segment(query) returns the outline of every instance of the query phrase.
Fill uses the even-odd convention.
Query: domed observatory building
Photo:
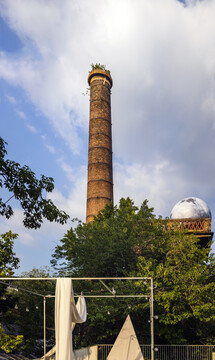
[[[198,198],[194,197],[188,197],[190,198],[185,198],[179,201],[173,208],[170,215],[170,221],[169,219],[170,226],[174,228],[179,227],[188,230],[188,232],[196,234],[200,240],[202,246],[207,246],[208,242],[213,239],[213,232],[211,232],[211,212],[207,204],[202,200]]]

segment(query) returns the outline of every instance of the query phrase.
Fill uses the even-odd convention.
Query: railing
[[[215,351],[215,345],[155,345],[155,352],[154,359],[157,360],[215,360],[215,355],[213,358],[213,351]],[[98,360],[106,360],[109,353],[113,345],[98,345]],[[151,360],[151,345],[140,345],[144,360]]]
[[[98,345],[98,360],[106,360],[109,353],[113,345],[107,344],[103,345]]]
[[[167,226],[176,230],[179,229],[185,229],[189,231],[195,231],[206,232],[210,232],[211,230],[211,219],[209,218],[203,218],[199,219],[169,219],[167,223]]]

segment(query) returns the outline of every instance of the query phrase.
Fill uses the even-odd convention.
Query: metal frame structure
[[[84,295],[85,298],[144,298],[149,298],[150,306],[150,324],[151,346],[151,360],[154,360],[154,350],[155,352],[154,345],[154,285],[152,277],[95,277],[77,278],[69,277],[73,281],[86,281],[88,280],[93,281],[97,281],[101,282],[104,287],[112,294],[110,295]],[[110,280],[128,280],[133,281],[138,280],[143,281],[150,280],[150,294],[134,295],[133,294],[129,295],[117,295],[114,289],[110,289],[104,282]],[[53,295],[44,295],[34,292],[29,291],[25,289],[18,288],[18,290],[25,291],[41,297],[42,296],[43,298],[44,323],[44,356],[46,353],[46,298],[56,297]],[[8,277],[0,277],[0,281],[29,281],[39,281],[43,280],[50,281],[55,281],[59,278],[54,277],[50,278],[30,278]],[[75,295],[76,298],[80,295]]]

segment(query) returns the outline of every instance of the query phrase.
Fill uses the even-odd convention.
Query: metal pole
[[[89,277],[81,278],[75,277],[77,278],[72,277],[68,277],[73,281],[78,280],[86,281],[87,280],[145,280],[149,280],[152,278],[148,277]],[[4,281],[21,280],[25,281],[28,280],[50,280],[54,280],[52,281],[59,279],[59,277],[45,278],[37,277],[33,278],[17,277],[0,277],[0,280]]]
[[[154,287],[153,282],[153,278],[147,277],[109,277],[111,278],[103,277],[89,277],[85,278],[69,278],[74,281],[74,280],[79,281],[77,280],[85,281],[90,280],[88,281],[96,280],[94,281],[103,280],[150,280],[151,282],[150,289],[150,314],[151,336],[151,360],[154,360],[154,308],[153,287]],[[0,277],[0,282],[5,281],[24,280],[22,281],[31,280],[56,280],[59,278],[40,278],[6,277]],[[113,294],[115,295],[104,295],[106,296],[98,295],[85,295],[85,297],[111,297],[115,298],[132,297],[147,298],[149,295],[119,295]],[[51,295],[47,295],[45,296],[44,297],[44,356],[46,353],[46,297],[55,297]],[[44,296],[43,295],[36,293],[31,292],[33,293],[32,294],[40,296]]]
[[[153,282],[153,278],[151,278],[151,282],[150,291],[151,294],[150,299],[150,317],[151,335],[151,360],[154,360],[154,296],[153,292],[154,288]]]
[[[46,298],[45,295],[43,299],[44,315],[44,357],[45,359],[46,349]]]

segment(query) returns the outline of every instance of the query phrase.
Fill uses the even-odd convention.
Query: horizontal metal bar
[[[150,298],[150,294],[148,295],[84,295],[83,293],[84,298]],[[73,296],[75,297],[79,297],[81,295],[75,295],[77,296]]]
[[[209,344],[205,345],[201,345],[200,343],[200,345],[196,344],[186,345],[187,344],[182,345],[178,344],[180,345],[173,344],[169,345],[163,344],[165,345],[159,344],[155,344],[156,347],[179,347],[192,348],[190,347],[197,348],[207,348],[214,347],[215,345]],[[97,346],[105,347],[109,346],[113,346],[113,344],[97,344]],[[149,344],[140,344],[140,346],[148,347],[152,346]]]
[[[45,297],[47,296],[39,293],[38,293],[25,289],[19,287],[17,288],[13,286],[12,287],[10,283],[6,283],[2,281],[0,281],[0,283],[11,288],[12,289],[16,291],[21,291],[29,293],[33,295],[36,295],[44,298]]]
[[[150,280],[153,278],[149,277],[92,277],[80,278],[74,277],[76,278],[70,277],[53,277],[49,278],[41,277],[43,278],[37,277],[32,277],[28,278],[22,277],[0,277],[0,280],[8,281],[17,280],[54,280],[52,281],[59,279],[68,278],[74,281],[77,280],[87,281],[88,280],[128,280]]]
[[[87,295],[83,294],[81,295],[74,295],[74,298],[79,298],[77,297],[83,296],[85,298],[146,298],[146,299],[150,298],[150,294],[148,295]],[[54,295],[47,295],[43,297],[49,298],[53,298],[56,296]]]

